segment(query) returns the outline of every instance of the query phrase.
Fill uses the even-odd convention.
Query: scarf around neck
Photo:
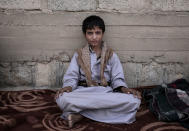
[[[77,60],[79,65],[84,72],[85,74],[87,85],[88,87],[93,86],[99,86],[98,82],[92,80],[91,73],[91,59],[90,55],[89,44],[87,44],[82,48],[77,50],[78,55],[78,59]],[[106,43],[102,43],[101,57],[100,74],[100,85],[106,87],[108,84],[105,77],[104,76],[104,71],[108,61],[111,57],[113,55],[113,51],[112,49],[107,47]]]

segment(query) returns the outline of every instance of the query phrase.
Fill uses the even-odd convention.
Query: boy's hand
[[[122,92],[128,94],[132,94],[136,97],[140,99],[142,98],[141,95],[142,94],[138,91],[134,89],[122,87],[121,90]]]
[[[72,92],[72,87],[68,86],[69,87],[65,87],[58,90],[55,95],[55,101],[59,96],[59,95],[63,94],[65,92]]]

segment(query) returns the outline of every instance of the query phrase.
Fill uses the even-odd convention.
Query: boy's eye
[[[88,35],[92,35],[94,33],[92,32],[87,32]]]
[[[98,34],[98,35],[102,33],[99,31],[97,31],[96,34]]]

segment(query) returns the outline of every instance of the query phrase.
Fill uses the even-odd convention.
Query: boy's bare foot
[[[78,114],[69,114],[68,117],[68,124],[69,128],[72,128],[76,122],[80,121],[83,117],[82,115]]]
[[[63,120],[63,124],[67,126],[68,126],[68,121],[67,120]]]

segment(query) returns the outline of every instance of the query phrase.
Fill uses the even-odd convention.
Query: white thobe
[[[132,94],[128,94],[113,92],[113,88],[114,89],[121,86],[127,88],[124,77],[122,66],[118,57],[116,53],[113,53],[113,56],[109,59],[106,67],[104,73],[106,80],[112,84],[106,87],[101,86],[97,86],[89,87],[78,86],[78,81],[82,81],[86,80],[84,73],[77,63],[77,58],[79,54],[75,53],[65,74],[63,84],[64,82],[63,88],[67,86],[71,86],[73,91],[68,93],[65,92],[58,97],[56,101],[61,110],[63,110],[62,118],[66,119],[69,113],[79,113],[84,116],[93,120],[107,123],[118,124],[124,123],[128,124],[135,121],[135,115],[141,103],[140,99],[136,98]],[[100,83],[100,57],[98,60],[94,51],[90,51],[91,63],[91,71],[92,79],[98,83]]]

